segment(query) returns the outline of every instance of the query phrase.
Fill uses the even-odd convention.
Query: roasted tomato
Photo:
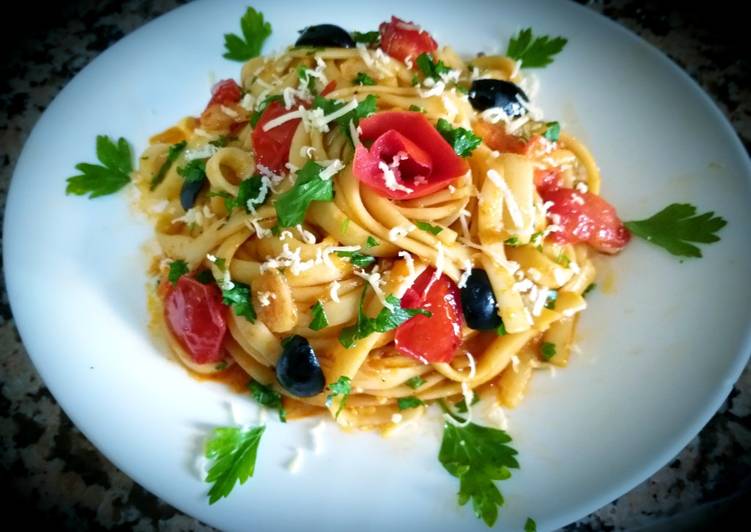
[[[455,151],[421,112],[386,111],[378,113],[360,121],[361,140],[366,143],[372,141],[369,149],[360,143],[356,148],[353,169],[355,176],[363,183],[375,189],[382,195],[392,199],[409,199],[422,197],[445,187],[453,180],[468,171],[467,164]]]
[[[164,304],[165,319],[171,332],[197,364],[218,362],[224,359],[221,347],[227,328],[226,318],[227,308],[222,302],[222,294],[215,284],[203,284],[190,276],[182,276],[167,293]]]
[[[401,353],[425,363],[451,362],[462,339],[462,324],[463,318],[460,291],[454,282],[445,274],[435,279],[435,269],[429,267],[416,280],[413,286],[409,288],[402,299],[402,308],[420,308],[431,312],[431,317],[420,315],[415,316],[397,328],[395,334],[395,347]]]
[[[597,250],[606,253],[618,253],[629,241],[631,235],[618,216],[614,207],[601,197],[591,193],[582,193],[570,188],[558,188],[540,190],[543,201],[553,203],[546,212],[549,221],[559,227],[559,231],[552,232],[549,237],[551,240],[562,243],[570,243],[585,242]]]
[[[295,132],[300,122],[299,118],[290,120],[268,130],[264,132],[264,125],[270,121],[292,111],[286,109],[283,103],[274,100],[266,108],[257,123],[252,133],[252,141],[257,163],[264,165],[275,173],[281,173],[285,171],[285,165],[288,161],[290,145]]]
[[[474,132],[482,138],[484,143],[493,150],[496,150],[502,153],[514,153],[523,155],[527,153],[529,148],[530,143],[519,137],[506,133],[505,124],[491,124],[481,120],[474,125]]]
[[[427,53],[432,54],[437,48],[437,43],[427,32],[410,22],[406,22],[396,17],[392,16],[391,21],[382,23],[379,27],[381,38],[380,46],[388,55],[402,61],[409,57],[414,61],[421,53]]]

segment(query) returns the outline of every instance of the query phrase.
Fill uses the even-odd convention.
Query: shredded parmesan
[[[405,236],[411,232],[415,230],[416,226],[412,225],[407,227],[396,226],[389,230],[389,233],[388,237],[389,241],[393,242]]]
[[[411,254],[406,251],[402,250],[398,252],[398,256],[404,259],[410,276],[415,276],[414,260]]]
[[[516,227],[520,228],[524,226],[524,221],[522,213],[511,191],[499,173],[494,169],[489,169],[486,174],[493,184],[497,186],[502,192],[507,205],[509,214]]]
[[[257,293],[259,303],[262,307],[266,307],[270,305],[272,299],[275,300],[276,298],[276,294],[272,292],[265,291]]]
[[[403,419],[403,418],[402,414],[397,413],[393,413],[391,417],[391,422],[395,424],[399,424]]]
[[[341,160],[335,159],[328,164],[319,174],[319,177],[323,180],[328,180],[330,179],[345,167]]]
[[[186,150],[184,156],[186,161],[191,161],[195,159],[203,159],[208,158],[214,155],[219,149],[215,146],[208,143],[204,145],[194,149],[190,149]]]
[[[302,227],[302,224],[297,224],[295,227],[302,239],[306,244],[311,244],[311,245],[316,243],[316,237],[312,232],[308,231]]]
[[[338,280],[334,280],[331,284],[330,286],[330,290],[329,291],[331,300],[338,303],[340,300],[338,292],[340,287],[340,284]]]
[[[236,111],[224,105],[220,105],[220,108],[222,112],[226,115],[231,118],[236,118],[240,115]]]
[[[471,259],[465,259],[463,263],[463,271],[461,276],[458,281],[457,286],[460,288],[464,288],[468,280],[472,273],[473,263]]]
[[[377,272],[375,267],[372,273],[365,272],[364,270],[355,270],[354,273],[368,282],[373,289],[383,306],[391,311],[395,308],[387,301],[384,293],[380,286],[384,282],[379,272]]]
[[[394,191],[398,190],[407,193],[413,192],[414,190],[398,183],[397,179],[392,166],[383,161],[378,162],[378,167],[383,173],[383,177],[386,188]],[[393,158],[399,157],[399,153]]]
[[[433,279],[436,280],[440,278],[443,273],[444,263],[444,248],[442,242],[439,241],[437,244],[437,251],[436,258],[435,271],[433,275]]]

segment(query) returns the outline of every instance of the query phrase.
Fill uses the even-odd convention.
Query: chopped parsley
[[[448,421],[444,425],[443,438],[438,457],[439,461],[448,472],[459,479],[458,503],[463,506],[471,500],[475,515],[480,518],[489,526],[493,526],[498,516],[498,510],[504,503],[504,499],[494,481],[505,480],[511,477],[510,469],[518,468],[519,464],[515,457],[517,451],[508,445],[512,440],[506,432],[498,429],[480,426],[470,422],[467,426],[458,426]]]
[[[521,245],[521,243],[518,237],[519,236],[512,236],[505,240],[504,243],[512,247],[516,247],[520,245]]]
[[[498,336],[503,336],[507,334],[507,331],[503,322],[502,321],[498,327],[497,326],[496,332]]]
[[[369,286],[366,284],[361,296],[359,304],[357,323],[353,326],[348,327],[342,330],[339,337],[340,343],[346,348],[350,348],[355,345],[356,341],[366,337],[372,333],[377,332],[387,332],[397,327],[411,318],[418,314],[431,317],[431,313],[423,309],[406,309],[402,308],[400,299],[392,295],[387,296],[386,300],[393,308],[384,307],[375,318],[371,318],[365,315],[363,311],[363,307],[365,295]]]
[[[397,405],[400,411],[414,408],[425,405],[423,401],[416,397],[412,396],[402,397],[397,399]]]
[[[555,307],[558,297],[558,291],[554,289],[548,293],[544,307],[551,310],[555,309]]]
[[[205,457],[213,461],[205,481],[213,484],[209,491],[209,503],[213,504],[221,498],[228,496],[237,482],[244,484],[248,478],[253,476],[259,444],[266,426],[258,426],[246,429],[238,427],[227,427],[215,428],[211,436],[206,443]]]
[[[423,52],[417,57],[416,62],[417,66],[423,74],[425,78],[439,79],[441,74],[447,74],[450,70],[441,60],[434,62],[430,54]]]
[[[334,417],[338,417],[344,407],[351,392],[351,379],[346,376],[340,376],[338,380],[328,386],[331,393],[327,395],[325,403],[327,407],[331,406],[334,399],[338,396],[340,400],[338,409]]]
[[[352,36],[353,40],[357,43],[363,43],[368,45],[377,46],[380,42],[380,31],[375,31],[363,32],[353,31]]]
[[[178,279],[189,272],[188,264],[182,259],[178,259],[171,262],[169,266],[168,279],[173,285],[177,283]]]
[[[511,37],[508,44],[506,55],[514,59],[521,60],[521,66],[525,68],[545,67],[553,62],[553,57],[562,51],[568,40],[565,37],[533,36],[531,28],[526,28],[519,31],[517,35]]]
[[[262,176],[258,175],[254,175],[242,181],[238,188],[238,194],[232,203],[232,207],[242,208],[247,212],[251,212],[251,207],[262,205],[266,200],[268,196],[268,188],[264,185]]]
[[[357,267],[364,268],[370,265],[376,261],[375,257],[361,253],[357,251],[338,251],[334,253],[339,257],[348,259],[352,265]]]
[[[101,164],[79,163],[74,167],[82,174],[67,178],[66,194],[81,195],[89,195],[89,199],[111,194],[118,191],[130,182],[130,174],[132,170],[132,157],[130,145],[122,136],[116,142],[103,134],[96,137],[96,154]]]
[[[162,164],[157,172],[152,178],[150,184],[150,190],[154,190],[164,179],[167,173],[187,145],[187,141],[181,141],[181,142],[171,145],[168,150],[166,159]]]
[[[546,123],[546,129],[544,133],[543,132],[543,137],[552,142],[556,142],[559,140],[560,132],[560,124],[556,121]]]
[[[714,217],[714,211],[696,215],[696,207],[692,205],[675,203],[668,206],[661,211],[649,218],[644,220],[625,222],[625,226],[635,235],[663,248],[673,255],[698,258],[702,257],[701,249],[688,242],[703,243],[711,243],[719,241],[720,237],[715,234],[728,223],[720,216]]]
[[[537,532],[537,528],[535,520],[530,517],[528,517],[525,523],[524,528],[524,532]]]
[[[416,112],[425,113],[425,109],[421,107],[411,103],[408,109],[410,111]]]
[[[260,404],[269,408],[278,410],[279,419],[286,424],[286,411],[284,407],[281,394],[275,391],[269,386],[264,385],[252,379],[248,385],[252,397]]]
[[[434,235],[437,235],[443,231],[443,227],[432,225],[426,222],[420,221],[414,221],[416,227],[422,230],[430,233]]]
[[[582,293],[582,296],[585,297],[597,287],[596,283],[590,283]]]
[[[357,107],[334,120],[352,143],[349,126],[351,121],[354,127],[358,126],[359,120],[375,113],[377,108],[377,101],[376,96],[371,94],[358,103]],[[325,115],[333,113],[346,105],[347,103],[333,99],[328,99],[321,96],[316,96],[313,103],[313,108],[321,108]]]
[[[439,132],[443,137],[452,147],[457,155],[463,157],[467,157],[481,144],[482,139],[476,135],[470,130],[460,127],[453,128],[447,120],[440,118],[437,123],[437,128]]]
[[[280,195],[274,203],[279,227],[293,227],[302,222],[309,206],[312,201],[331,201],[333,197],[333,179],[321,179],[320,174],[324,167],[312,161],[307,161],[303,167],[298,171],[295,183],[292,188]]]
[[[454,407],[458,413],[468,413],[468,408],[466,403],[466,399],[462,399],[455,403]],[[472,399],[470,403],[470,407],[476,404],[481,400],[479,394],[473,393]]]
[[[190,161],[186,165],[177,168],[177,173],[183,177],[186,183],[200,182],[206,179],[205,164],[206,166],[206,159],[195,159]]]
[[[312,319],[309,325],[309,329],[316,331],[323,329],[329,325],[328,319],[326,315],[325,310],[321,301],[317,301],[311,308],[312,312]]]
[[[368,249],[380,245],[378,241],[372,236],[368,236],[368,237],[366,241],[365,248]]]
[[[358,85],[370,86],[375,85],[375,80],[367,74],[363,72],[358,72],[357,76],[353,80],[353,84]]]
[[[263,14],[257,11],[253,7],[248,7],[245,13],[240,20],[240,24],[242,32],[242,37],[235,34],[229,33],[224,35],[226,52],[223,55],[224,58],[237,61],[246,61],[259,55],[264,42],[270,36],[272,29],[270,23],[264,20]]]
[[[413,389],[416,389],[425,384],[427,382],[420,376],[415,376],[406,381],[407,386],[408,386]]]
[[[234,286],[230,289],[222,289],[223,304],[230,306],[236,315],[246,318],[249,322],[254,323],[256,319],[256,314],[251,302],[250,293],[250,287],[246,284],[239,282],[233,282]]]
[[[552,357],[556,355],[556,347],[554,343],[548,342],[543,342],[541,346],[541,353],[543,357],[546,361],[550,360]]]

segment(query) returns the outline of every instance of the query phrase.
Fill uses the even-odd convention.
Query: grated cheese
[[[389,234],[388,237],[389,241],[393,242],[415,230],[416,226],[412,225],[407,227],[396,226],[389,230]]]
[[[411,254],[406,251],[402,250],[398,252],[398,256],[404,259],[410,276],[415,276],[414,260]]]
[[[338,303],[340,300],[338,292],[340,287],[340,284],[338,280],[334,280],[331,284],[330,286],[330,290],[329,291],[331,300]]]
[[[325,427],[325,422],[322,420],[310,430],[312,443],[312,449],[313,453],[317,455],[321,453],[322,449],[322,441],[323,431]]]
[[[394,191],[398,190],[407,193],[413,192],[414,190],[398,183],[394,170],[393,163],[390,165],[383,161],[379,161],[378,167],[383,173],[383,177],[386,188]],[[400,154],[394,155],[394,161],[398,158]]]
[[[394,308],[386,299],[385,294],[381,288],[380,285],[384,282],[381,276],[380,271],[379,273],[375,267],[372,273],[365,272],[364,270],[355,270],[354,273],[368,282],[373,289],[382,305],[393,312]]]
[[[262,307],[266,307],[270,305],[272,299],[274,300],[277,298],[275,293],[267,291],[257,293],[259,302]]]
[[[495,185],[500,189],[503,194],[505,201],[507,205],[509,214],[516,227],[520,228],[524,226],[524,222],[522,213],[511,191],[503,179],[496,170],[491,169],[487,171],[487,176],[491,181]]]
[[[219,149],[215,146],[208,143],[204,145],[194,149],[190,149],[186,150],[184,156],[186,161],[191,161],[197,159],[203,159],[208,158],[214,155]]]
[[[224,105],[220,105],[220,110],[226,115],[231,118],[236,118],[240,115],[236,111]]]
[[[391,417],[391,422],[395,424],[396,424],[400,423],[403,419],[403,418],[402,414],[398,413],[394,413]]]
[[[463,263],[463,267],[464,269],[458,281],[457,286],[460,288],[464,288],[468,280],[472,273],[473,263],[471,259],[465,259]]]
[[[300,156],[312,159],[316,151],[316,148],[312,146],[302,146],[299,151]]]
[[[254,101],[253,97],[250,93],[246,93],[241,100],[239,104],[243,109],[249,112],[253,111],[254,107]]]
[[[433,275],[433,279],[436,280],[440,278],[443,273],[444,263],[444,248],[442,242],[439,241],[437,244],[437,251],[436,258],[435,271]]]
[[[547,302],[550,291],[547,287],[543,287],[538,290],[537,297],[534,302],[534,306],[532,312],[535,317],[540,315],[544,306]]]
[[[340,171],[345,168],[345,166],[340,159],[335,159],[328,164],[319,174],[319,177],[323,180],[329,180]]]

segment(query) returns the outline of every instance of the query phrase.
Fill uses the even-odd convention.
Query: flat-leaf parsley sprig
[[[102,164],[79,163],[74,167],[82,174],[67,178],[66,194],[87,195],[91,198],[112,194],[131,182],[132,162],[132,153],[129,143],[122,137],[115,141],[107,136],[99,135],[96,139],[96,156]]]
[[[213,504],[223,497],[227,497],[237,482],[244,484],[254,473],[257,453],[261,438],[265,430],[265,425],[247,428],[239,427],[222,427],[214,429],[211,436],[206,443],[205,457],[214,461],[208,471],[206,482],[213,484],[209,491],[209,503]]]
[[[625,226],[635,235],[663,248],[673,255],[698,258],[702,257],[701,249],[689,242],[700,243],[712,243],[720,240],[716,233],[726,225],[727,221],[713,212],[708,212],[696,215],[697,208],[690,204],[673,203],[649,218],[642,220],[625,222]]]
[[[562,51],[568,41],[565,37],[534,36],[531,28],[526,28],[519,31],[517,35],[511,37],[509,41],[506,54],[507,56],[521,61],[521,67],[528,68],[539,68],[547,66],[553,62],[553,57]]]
[[[230,33],[224,35],[226,52],[222,55],[227,59],[238,61],[244,61],[258,56],[265,41],[270,35],[272,31],[270,23],[264,20],[263,14],[257,11],[253,7],[248,7],[244,15],[241,17],[240,24],[242,32],[242,36]]]

